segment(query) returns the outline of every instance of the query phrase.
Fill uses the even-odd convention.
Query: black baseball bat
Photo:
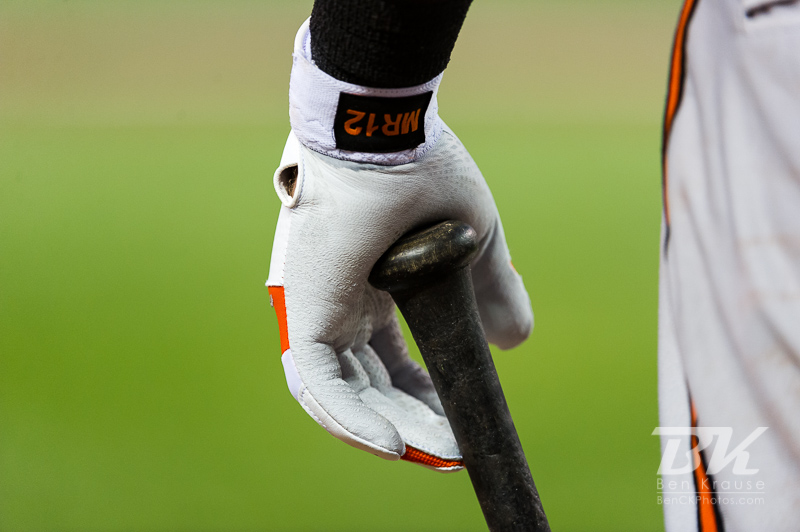
[[[469,225],[456,221],[445,221],[426,229],[403,236],[377,261],[368,280],[376,288],[389,292],[406,320],[422,355],[453,431],[487,524],[491,531],[550,531],[549,525],[506,402],[483,330],[476,304],[469,264],[478,249],[477,234]]]

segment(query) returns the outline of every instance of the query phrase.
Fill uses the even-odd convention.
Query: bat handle
[[[477,234],[468,224],[455,221],[446,221],[423,230],[405,235],[378,260],[369,278],[371,285],[390,293],[407,322],[422,355],[462,453],[463,459],[490,531],[550,531],[549,526],[506,402],[482,328],[468,266],[478,249]]]

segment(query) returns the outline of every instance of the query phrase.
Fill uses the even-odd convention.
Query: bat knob
[[[396,292],[426,284],[452,272],[462,269],[470,263],[478,249],[478,239],[476,231],[469,225],[460,221],[448,220],[419,231],[406,234],[402,237],[380,257],[373,268],[368,281],[376,288],[390,292]]]

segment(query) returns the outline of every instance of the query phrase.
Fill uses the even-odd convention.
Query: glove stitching
[[[310,408],[307,404],[304,398],[305,394],[308,393],[308,388],[304,386],[302,391],[298,395],[298,401],[306,412],[321,426],[327,430],[329,430],[327,426]]]
[[[292,213],[299,203],[300,203],[305,182],[305,157],[301,149],[300,151],[297,172],[297,176],[295,184],[295,194],[293,198],[293,204],[291,208]]]

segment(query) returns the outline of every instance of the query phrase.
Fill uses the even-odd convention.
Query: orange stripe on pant
[[[269,286],[268,289],[274,309],[275,309],[278,321],[279,331],[281,346],[281,354],[287,351],[289,347],[287,319],[284,288],[283,286]]]
[[[667,175],[667,145],[673,122],[682,98],[685,74],[686,50],[686,42],[689,23],[699,0],[686,0],[683,6],[676,31],[673,47],[663,128],[662,145],[662,181],[664,209],[667,225],[669,225],[669,209],[667,191],[668,180]]]
[[[697,504],[698,508],[698,528],[699,532],[722,532],[723,530],[718,518],[714,502],[715,495],[713,490],[711,480],[708,475],[702,457],[701,453],[698,448],[699,440],[697,435],[693,434],[691,438],[695,483],[699,500]],[[697,414],[692,402],[691,408],[692,428],[697,429]]]

